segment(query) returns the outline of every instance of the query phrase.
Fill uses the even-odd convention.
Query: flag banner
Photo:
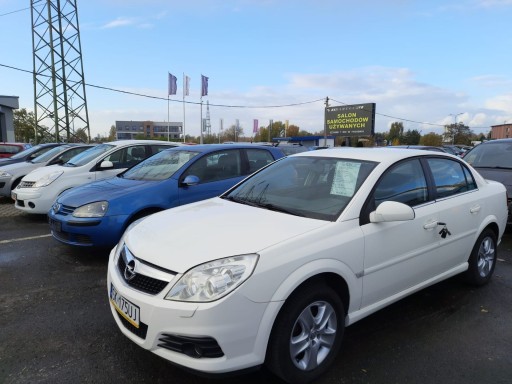
[[[205,96],[208,95],[208,80],[209,78],[203,75],[201,75],[202,81],[202,87],[201,96]]]
[[[183,95],[185,96],[189,96],[190,78],[189,76],[185,76],[184,81],[184,86]]]
[[[177,78],[171,74],[169,72],[168,77],[168,95],[176,95],[177,89]]]
[[[253,133],[258,133],[259,129],[258,128],[258,119],[253,119]]]

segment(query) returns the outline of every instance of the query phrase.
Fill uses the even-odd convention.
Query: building
[[[275,142],[293,144],[300,144],[306,146],[323,146],[334,147],[335,143],[335,136],[295,136],[293,137],[283,137],[273,138],[272,141]]]
[[[16,96],[4,96],[0,95],[0,142],[15,142],[14,125],[14,117],[13,110],[19,108],[19,98]]]
[[[508,138],[512,137],[512,123],[503,123],[505,124],[491,126],[491,139],[499,139]]]
[[[183,122],[165,122],[143,121],[116,121],[116,138],[120,140],[129,139],[134,139],[143,135],[144,138],[159,138],[159,137],[172,140],[179,139],[181,138]]]

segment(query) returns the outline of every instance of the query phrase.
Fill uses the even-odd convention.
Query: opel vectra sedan
[[[208,144],[175,148],[163,151],[115,177],[74,188],[60,196],[48,213],[52,234],[55,239],[67,244],[77,246],[113,247],[119,240],[123,232],[130,223],[144,216],[166,209],[220,195],[252,172],[284,156],[283,152],[274,147],[237,144]]]
[[[459,275],[473,285],[483,285],[491,279],[497,259],[497,250],[506,226],[506,189],[501,183],[485,180],[464,161],[450,154],[411,149],[369,148],[335,148],[307,152],[283,158],[262,169],[218,197],[159,212],[132,224],[110,254],[107,282],[111,311],[120,330],[136,344],[178,365],[205,373],[223,373],[264,365],[288,383],[311,382],[328,369],[339,351],[345,327],[406,296],[452,276]]]

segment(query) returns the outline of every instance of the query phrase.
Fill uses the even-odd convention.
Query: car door
[[[179,194],[180,204],[185,204],[217,196],[224,192],[232,186],[243,179],[246,173],[242,170],[248,166],[243,167],[241,154],[238,149],[229,149],[206,154],[200,157],[184,171],[179,179]],[[188,175],[198,176],[199,182],[194,185],[185,185],[183,182]]]
[[[432,173],[432,177],[435,183],[436,205],[440,215],[440,222],[446,224],[447,234],[440,239],[440,249],[445,256],[444,263],[444,269],[452,268],[466,261],[471,251],[477,230],[482,219],[482,208],[484,203],[481,198],[474,179],[469,169],[463,164],[457,160],[444,158],[428,158],[427,162]],[[440,225],[438,229],[442,229],[445,225]]]
[[[439,269],[436,265],[439,242],[438,228],[439,214],[435,202],[430,198],[424,168],[418,158],[404,160],[393,166],[382,176],[369,197],[362,212],[361,225],[365,240],[364,268],[363,273],[363,290],[362,307],[376,305],[380,302],[411,288],[437,274]],[[383,201],[397,201],[411,206],[414,210],[415,216],[413,220],[392,222],[370,223],[368,216]]]

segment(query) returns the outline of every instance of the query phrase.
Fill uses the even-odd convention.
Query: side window
[[[448,197],[460,193],[475,189],[476,186],[472,177],[470,183],[468,183],[467,176],[461,163],[450,159],[432,158],[427,160],[434,178],[436,193],[438,198]]]
[[[51,161],[49,164],[61,164],[65,163],[71,159],[71,158],[80,153],[83,151],[83,148],[75,148],[66,151],[62,153]]]
[[[272,155],[269,151],[260,149],[247,149],[246,152],[249,163],[248,173],[244,172],[248,174],[252,173],[256,171],[270,163],[274,161],[274,159]]]
[[[64,163],[65,163],[71,159],[73,157],[78,154],[87,149],[87,148],[77,148],[67,151],[60,156],[59,160],[60,160]]]
[[[399,163],[386,172],[377,185],[374,194],[375,209],[381,203],[385,201],[396,201],[412,206],[422,204],[428,200],[428,196],[427,185],[423,170],[418,159],[414,159]]]
[[[161,152],[162,151],[168,149],[173,148],[173,146],[163,145],[153,145],[151,146],[152,154],[156,154]]]
[[[201,183],[223,180],[234,177],[242,176],[241,167],[240,154],[238,150],[228,150],[224,151],[209,154],[200,158],[189,167],[189,169],[184,172],[183,177],[190,175],[194,175],[199,177]]]
[[[128,168],[138,163],[146,158],[146,150],[144,145],[135,145],[137,146],[127,147],[123,148],[112,153],[103,159],[102,161],[110,161],[114,164],[114,169]]]

